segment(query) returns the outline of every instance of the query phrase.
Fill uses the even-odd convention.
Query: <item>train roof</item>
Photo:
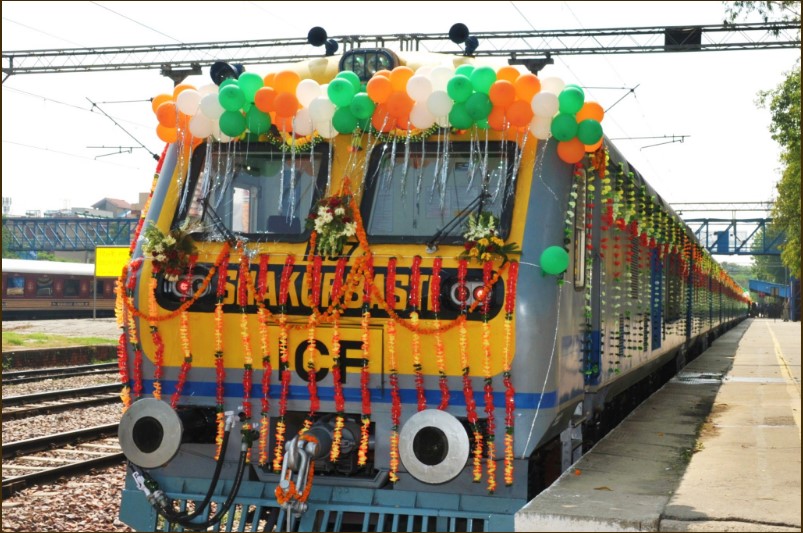
[[[74,263],[51,261],[12,259],[2,258],[2,273],[36,274],[45,274],[82,275],[89,276],[94,275],[94,264]]]

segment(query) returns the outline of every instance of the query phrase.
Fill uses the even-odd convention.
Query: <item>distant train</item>
[[[101,317],[113,316],[115,297],[115,278],[95,278],[93,264],[13,259],[3,258],[2,263],[2,319],[86,318],[94,316]]]

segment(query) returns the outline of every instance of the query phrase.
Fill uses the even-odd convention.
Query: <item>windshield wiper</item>
[[[237,240],[236,236],[225,224],[210,204],[208,195],[204,200],[203,204],[204,206],[204,211],[202,219],[208,214],[214,227],[220,232],[228,243],[233,246],[236,244]]]
[[[490,196],[487,192],[483,191],[459,213],[454,217],[450,221],[434,234],[432,238],[426,243],[427,247],[426,249],[427,253],[434,253],[438,248],[438,242],[444,235],[450,232],[460,223],[476,210],[481,213],[484,200]]]

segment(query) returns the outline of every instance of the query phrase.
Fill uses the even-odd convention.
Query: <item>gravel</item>
[[[63,378],[52,378],[39,381],[30,382],[10,385],[2,385],[2,397],[32,394],[42,392],[89,387],[93,386],[110,384],[119,382],[119,374],[115,373],[105,373],[107,374],[88,375]]]
[[[86,408],[33,416],[15,420],[3,421],[2,426],[2,442],[6,443],[91,427],[119,422],[122,412],[122,401],[118,404],[94,406]]]

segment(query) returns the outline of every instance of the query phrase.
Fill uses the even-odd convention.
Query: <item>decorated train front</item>
[[[337,58],[321,58],[263,76],[219,63],[212,67],[213,85],[182,86],[153,100],[158,136],[168,142],[157,168],[148,209],[118,287],[119,352],[124,407],[119,436],[130,466],[121,509],[122,520],[138,529],[315,530],[512,530],[513,516],[544,479],[542,450],[560,436],[583,410],[584,391],[614,380],[643,363],[623,358],[616,372],[604,373],[605,332],[621,325],[607,323],[596,301],[602,232],[593,219],[622,218],[622,234],[645,232],[642,260],[626,267],[628,280],[639,278],[650,288],[650,257],[662,265],[677,257],[677,291],[689,286],[691,241],[678,220],[653,205],[654,198],[602,148],[601,106],[584,100],[582,88],[508,67],[483,66],[464,56],[402,58],[387,50],[356,50]],[[632,322],[666,338],[665,326],[647,299],[633,306]],[[656,360],[692,334],[684,329],[675,343],[642,344],[639,357]],[[604,181],[623,169],[616,187]]]

